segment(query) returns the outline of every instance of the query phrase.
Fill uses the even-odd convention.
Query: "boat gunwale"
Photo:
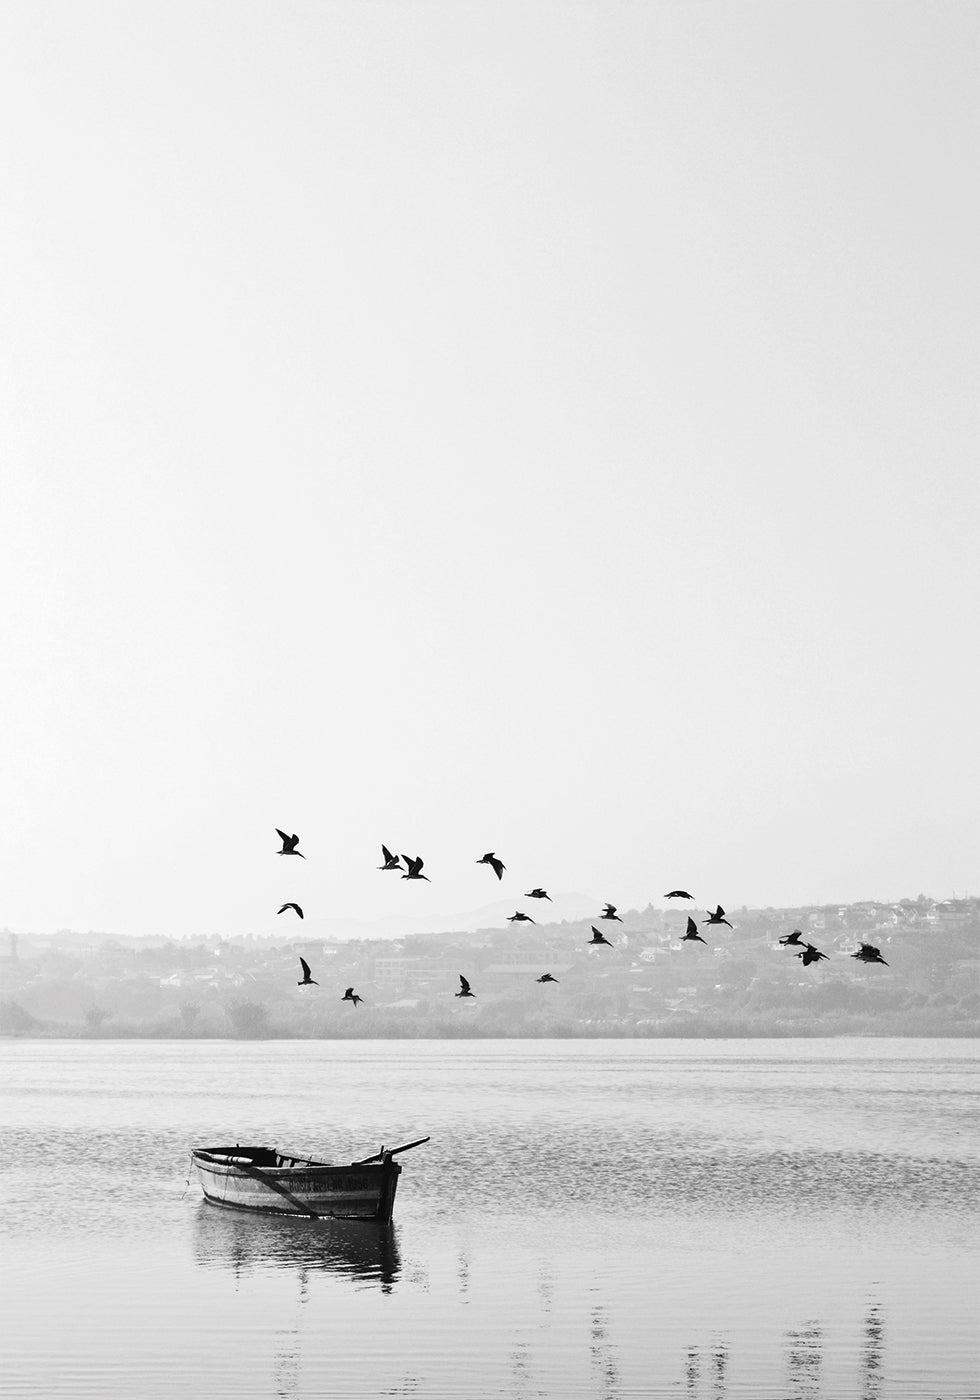
[[[329,1163],[296,1157],[286,1154],[277,1154],[282,1164],[275,1163],[262,1165],[251,1160],[246,1156],[246,1150],[239,1149],[237,1154],[210,1149],[195,1148],[190,1152],[193,1162],[204,1169],[220,1175],[246,1175],[256,1172],[270,1176],[328,1176],[332,1174],[345,1174],[353,1171],[366,1173],[370,1176],[381,1174],[390,1169],[385,1162],[371,1162]],[[234,1159],[236,1155],[242,1158],[241,1162]]]

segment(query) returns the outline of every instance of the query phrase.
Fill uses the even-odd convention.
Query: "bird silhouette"
[[[693,896],[688,892],[684,890],[673,890],[665,894],[664,898],[670,899],[677,898],[692,900]]]
[[[468,997],[475,997],[475,993],[471,992],[470,984],[466,977],[459,973],[459,978],[461,986],[461,990],[454,995],[457,997],[463,998]]]
[[[550,973],[544,973],[535,980],[539,983],[558,983],[558,979],[554,978]]]
[[[521,922],[525,921],[535,923],[533,919],[525,913],[517,911],[512,915],[507,917],[509,922]]]
[[[604,945],[612,947],[613,946],[605,936],[594,926],[590,926],[593,936],[588,946],[595,946]]]
[[[886,966],[890,965],[886,962],[881,955],[880,949],[871,945],[861,943],[858,950],[849,956],[865,963],[879,963]]]
[[[492,851],[484,854],[476,863],[482,863],[490,865],[493,869],[497,876],[498,880],[502,879],[502,876],[506,868],[503,862]]]
[[[355,993],[354,992],[353,987],[347,987],[341,1000],[350,1001],[356,1006],[364,999]]]
[[[803,949],[796,954],[802,961],[803,966],[807,966],[814,962],[821,960],[827,960],[827,955],[819,951],[814,945],[807,943]]]
[[[277,833],[282,841],[282,850],[277,854],[284,855],[295,855],[305,859],[305,856],[296,849],[299,839],[298,835],[294,834],[290,836],[280,829],[276,828]]]
[[[399,856],[392,854],[385,845],[382,844],[382,851],[384,864],[377,869],[388,871],[389,870],[397,870],[401,869]]]
[[[298,986],[315,985],[319,985],[311,975],[311,970],[308,964],[301,955],[299,959],[303,972],[303,980],[297,984]]]
[[[698,932],[698,928],[697,924],[693,918],[688,915],[686,931],[681,941],[700,941],[706,945],[706,941]]]
[[[548,899],[551,903],[551,898],[543,888],[539,887],[536,887],[530,891],[525,892],[525,897],[540,899]]]
[[[421,857],[412,858],[405,855],[401,855],[407,866],[407,872],[402,874],[401,878],[410,880],[417,879],[429,880],[428,877],[420,873],[424,863]]]
[[[724,924],[731,928],[733,927],[725,917],[725,911],[719,904],[714,914],[709,914],[707,921],[708,924]]]
[[[778,940],[780,945],[785,946],[803,946],[801,941],[803,936],[801,930],[795,928],[792,933]]]
[[[616,911],[616,906],[606,903],[600,918],[622,922]]]
[[[304,913],[302,908],[296,902],[286,902],[278,909],[277,914],[282,914],[288,909],[293,909],[300,919],[304,919]]]

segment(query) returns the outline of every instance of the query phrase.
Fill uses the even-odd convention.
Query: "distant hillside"
[[[601,920],[597,902],[576,894],[555,901],[563,921],[509,924],[510,903],[499,901],[472,912],[465,928],[423,930],[400,938],[331,938],[317,928],[297,929],[281,943],[252,937],[178,940],[105,939],[98,935],[7,936],[0,962],[0,1033],[11,1036],[170,1037],[708,1036],[877,1034],[898,1035],[976,1035],[980,1026],[980,900],[914,900],[898,903],[728,911],[732,927],[707,925],[706,912],[689,906],[622,911],[621,920]],[[779,944],[794,928],[827,957],[805,968],[794,948]],[[885,963],[862,964],[851,955],[864,942],[880,949]],[[298,988],[300,955],[310,963],[319,986]],[[681,941],[688,916],[694,918],[706,943]],[[474,998],[457,998],[460,972],[471,981]],[[601,926],[611,946],[592,946],[592,926]],[[356,1007],[341,996],[351,984],[364,1001]],[[548,915],[534,904],[534,919]]]
[[[462,932],[473,932],[483,929],[503,927],[517,906],[534,915],[542,902],[529,901],[509,895],[507,900],[498,900],[470,911],[439,916],[426,915],[410,916],[396,915],[369,921],[345,919],[307,919],[308,930],[316,936],[332,938],[364,938],[393,939],[420,934]],[[550,902],[543,906],[555,921],[577,921],[596,913],[602,908],[602,902],[581,893],[552,893]]]

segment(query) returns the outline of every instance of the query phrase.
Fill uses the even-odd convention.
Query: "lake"
[[[702,1397],[713,1400],[960,1400],[980,1396],[980,1252],[976,1227],[980,1160],[976,1042],[860,1039],[759,1041],[122,1042],[8,1041],[1,1044],[4,1151],[2,1395],[39,1398],[274,1397],[603,1397]],[[204,1205],[196,1176],[188,1184],[189,1147],[233,1141],[266,1143],[343,1162],[427,1134],[432,1142],[404,1155],[393,1226],[255,1217]]]

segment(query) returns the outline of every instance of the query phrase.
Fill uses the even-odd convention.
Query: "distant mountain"
[[[551,901],[521,898],[496,901],[469,912],[438,915],[394,915],[372,920],[343,919],[339,918],[319,919],[307,918],[304,934],[309,937],[338,938],[399,938],[416,934],[455,932],[474,932],[480,929],[506,927],[509,916],[519,909],[541,924],[565,921],[576,922],[590,917],[597,918],[603,906],[601,901],[577,892],[553,893]]]

